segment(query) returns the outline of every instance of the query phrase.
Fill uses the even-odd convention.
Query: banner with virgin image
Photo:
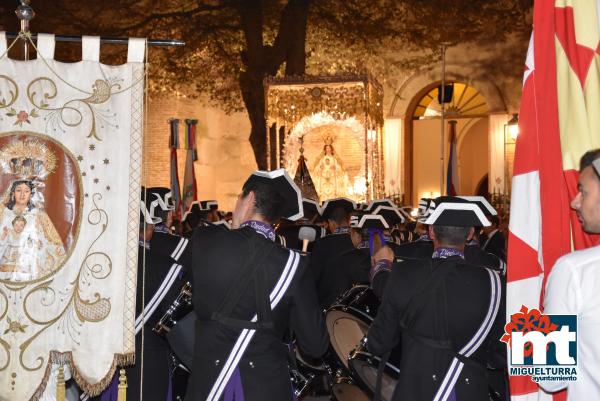
[[[100,40],[96,37],[83,37],[81,63],[63,63],[54,60],[54,35],[39,35],[36,45],[37,59],[26,62],[8,59],[6,36],[0,34],[0,400],[38,400],[48,384],[52,387],[57,365],[63,367],[88,394],[97,394],[108,385],[117,366],[132,363],[134,358],[134,323],[141,171],[145,40],[130,40],[127,64],[110,66],[99,63]]]

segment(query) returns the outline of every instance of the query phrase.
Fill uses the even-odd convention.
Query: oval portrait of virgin
[[[59,143],[48,137],[33,133],[16,132],[0,135],[0,280],[15,283],[23,283],[41,280],[54,274],[64,265],[75,245],[78,233],[81,209],[81,183],[78,165],[71,153]]]

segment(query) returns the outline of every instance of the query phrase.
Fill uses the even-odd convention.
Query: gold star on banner
[[[103,161],[104,164],[107,165],[109,164],[109,159],[107,158],[106,157]]]
[[[93,182],[96,183],[100,182],[99,181],[99,179],[98,178],[94,178]]]
[[[93,144],[89,145],[89,149],[90,151],[94,151],[95,150],[95,146],[96,145]]]
[[[86,198],[89,197],[88,193],[85,193],[84,195]]]
[[[82,172],[82,176],[86,176],[87,175],[86,172]]]
[[[83,156],[79,155],[78,157],[77,155],[77,159],[79,162],[83,161]]]
[[[90,168],[92,170],[94,170],[95,166],[93,165],[91,165]]]
[[[110,186],[106,186],[106,190],[109,191],[110,191]]]

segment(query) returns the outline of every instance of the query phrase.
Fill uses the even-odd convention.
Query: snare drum
[[[348,357],[350,352],[354,350],[361,340],[366,334],[371,323],[376,315],[380,302],[369,286],[361,285],[352,288],[338,298],[338,300],[326,311],[326,322],[329,333],[332,346],[338,357],[345,367],[348,368]]]
[[[377,375],[381,360],[380,358],[373,355],[367,350],[364,341],[361,341],[354,351],[350,354],[349,361],[350,370],[357,383],[371,395],[374,395],[376,385]],[[392,352],[384,369],[381,384],[381,401],[391,401],[399,376],[400,347],[396,347]]]

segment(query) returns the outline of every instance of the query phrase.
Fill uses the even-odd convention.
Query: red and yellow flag
[[[518,312],[523,304],[531,309],[542,306],[544,282],[556,260],[567,252],[600,243],[599,236],[586,235],[570,206],[570,202],[577,192],[578,165],[580,157],[588,150],[600,147],[600,30],[598,1],[537,0],[534,5],[534,26],[527,56],[520,113],[520,134],[517,140],[512,190],[508,259],[508,283],[507,316]],[[513,401],[550,400],[529,377],[511,377],[511,393]],[[554,400],[564,399],[564,392],[554,396]]]

